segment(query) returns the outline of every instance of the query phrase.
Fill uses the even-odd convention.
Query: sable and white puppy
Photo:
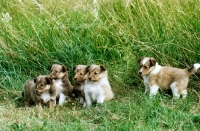
[[[80,102],[82,105],[85,101],[84,88],[84,86],[86,81],[88,77],[87,67],[89,66],[86,65],[76,65],[74,68],[74,74],[75,72],[74,81],[75,82],[73,94],[76,96],[74,97],[80,98]]]
[[[28,107],[31,103],[36,105],[37,106],[41,106],[43,104],[47,103],[51,101],[50,96],[55,92],[52,88],[52,78],[51,80],[50,76],[41,76],[41,75],[36,78],[31,80],[26,81],[24,85],[24,92],[23,90],[22,94],[24,97],[25,102],[25,106]],[[50,102],[49,104],[51,105],[49,105],[50,107],[53,106],[53,104],[52,106]]]
[[[87,67],[88,73],[88,78],[86,82],[84,87],[84,91],[86,103],[87,104],[82,106],[89,106],[93,103],[91,102],[103,103],[106,99],[106,101],[110,100],[114,98],[114,95],[111,89],[111,87],[108,80],[108,75],[107,71],[105,67],[101,65],[95,65],[93,64]]]
[[[60,104],[61,106],[64,102],[67,96],[71,96],[73,91],[73,87],[70,82],[68,78],[68,74],[67,67],[63,65],[55,64],[53,64],[50,71],[50,75],[53,79],[53,87],[57,88],[56,89],[56,97],[54,97],[54,99],[58,99],[59,106]]]
[[[154,58],[144,57],[139,60],[140,66],[139,74],[142,75],[144,81],[145,89],[145,94],[149,89],[150,91],[150,98],[155,95],[157,94],[159,88],[163,90],[165,90],[171,88],[174,98],[179,98],[182,94],[182,98],[186,98],[187,96],[187,87],[189,80],[189,76],[193,74],[197,71],[200,66],[200,64],[195,64],[189,69],[181,69],[173,67],[163,66],[159,65]]]

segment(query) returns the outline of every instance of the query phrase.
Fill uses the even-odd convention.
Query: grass
[[[122,131],[133,130],[200,130],[200,94],[199,72],[191,77],[189,85],[189,94],[186,100],[173,101],[168,93],[160,92],[154,100],[149,100],[148,94],[143,94],[144,88],[141,77],[137,75],[138,69],[138,59],[144,56],[152,56],[162,65],[168,65],[182,68],[186,68],[200,60],[200,26],[199,22],[200,14],[200,4],[198,0],[187,0],[183,1],[171,0],[166,1],[158,0],[154,1],[150,0],[142,1],[144,0],[97,0],[97,3],[91,0],[83,0],[69,1],[57,0],[53,1],[45,0],[34,0],[30,1],[18,0],[1,0],[0,19],[0,106],[1,130],[109,130],[118,130]],[[72,68],[78,64],[89,64],[93,63],[105,65],[109,72],[109,79],[115,94],[115,99],[102,105],[93,106],[84,110],[76,101],[66,101],[63,107],[38,109],[37,107],[32,107],[28,109],[24,108],[21,92],[25,81],[40,74],[49,74],[49,67],[54,63],[65,64],[69,69],[69,77],[72,82],[73,74]],[[13,18],[9,21],[5,21],[5,15],[7,13]]]

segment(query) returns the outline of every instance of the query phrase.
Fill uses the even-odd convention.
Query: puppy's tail
[[[199,68],[200,68],[200,64],[196,63],[192,66],[192,67],[188,69],[189,76],[190,75],[191,75],[195,73],[195,71],[196,73]]]

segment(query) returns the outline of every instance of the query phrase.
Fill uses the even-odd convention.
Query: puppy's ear
[[[52,78],[49,76],[47,76],[45,77],[47,84],[51,84],[52,82]]]
[[[77,66],[74,66],[73,69],[74,72]]]
[[[153,58],[151,58],[149,59],[150,63],[150,67],[155,66],[156,62],[157,61]]]
[[[36,83],[37,79],[35,77],[34,79],[34,83]]]
[[[67,66],[62,65],[62,72],[64,72],[68,71],[68,70]]]
[[[90,72],[89,71],[90,66],[87,66],[86,69],[86,73]]]
[[[24,92],[23,90],[21,94],[22,96],[23,98],[24,96]]]
[[[102,72],[106,70],[106,67],[101,65],[100,64],[100,68]]]
[[[143,57],[139,59],[138,62],[139,63],[145,58]]]

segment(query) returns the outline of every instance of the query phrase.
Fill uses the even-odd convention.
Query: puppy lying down
[[[51,95],[54,95],[55,91],[56,90],[52,89],[52,80],[50,76],[41,76],[41,75],[37,77],[37,78],[26,81],[24,85],[24,89],[22,93],[23,97],[24,95],[25,106],[27,107],[31,104],[38,106],[41,106],[42,104],[46,104],[48,103],[50,107],[55,106],[55,105],[51,103]]]

